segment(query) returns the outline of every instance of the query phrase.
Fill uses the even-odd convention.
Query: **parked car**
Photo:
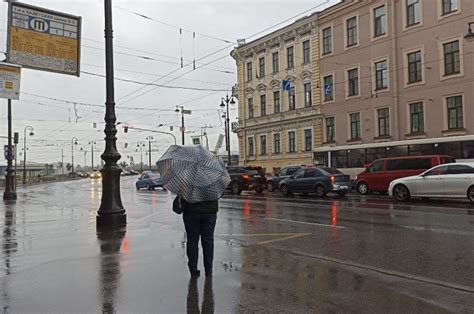
[[[434,167],[418,175],[397,179],[391,182],[389,188],[389,195],[394,197],[397,201],[408,201],[411,197],[434,198],[467,198],[474,203],[474,163],[450,163]]]
[[[319,197],[324,197],[328,192],[336,193],[341,196],[344,196],[351,188],[350,176],[342,173],[338,169],[329,167],[304,167],[290,177],[285,179],[280,182],[279,187],[280,191],[283,196],[287,196],[293,193],[304,193],[302,194],[314,193]]]
[[[153,190],[158,187],[164,188],[161,178],[159,175],[147,172],[146,172],[141,175],[136,183],[136,189],[139,190],[142,188],[146,188],[149,190]]]
[[[369,164],[365,171],[357,175],[355,179],[357,191],[361,194],[365,195],[373,191],[384,192],[388,191],[390,182],[396,179],[409,176],[417,175],[437,165],[455,162],[454,157],[443,155],[429,155],[425,156],[416,156],[389,158],[378,159]]]
[[[256,171],[253,167],[235,166],[228,166],[227,169],[229,174],[231,178],[231,181],[228,187],[232,192],[234,194],[239,194],[243,191],[254,190],[258,193],[262,193],[265,188],[265,175],[263,170],[263,174],[259,173],[258,168]]]
[[[284,179],[288,178],[299,170],[303,168],[303,166],[299,165],[296,165],[292,166],[288,166],[284,167],[277,172],[274,176],[271,176],[267,178],[267,189],[269,192],[273,192],[279,188],[279,183]]]

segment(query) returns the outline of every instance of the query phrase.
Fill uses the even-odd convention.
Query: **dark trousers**
[[[187,236],[187,248],[186,246],[189,270],[194,273],[197,269],[199,250],[198,246],[199,242],[199,238],[201,238],[201,243],[203,251],[204,262],[204,266],[206,274],[212,274],[212,268],[214,252],[214,231],[216,222],[217,214],[201,213],[186,211],[183,212],[183,219]]]

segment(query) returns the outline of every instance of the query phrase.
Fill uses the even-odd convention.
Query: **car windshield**
[[[342,172],[335,168],[325,167],[319,167],[318,169],[322,170],[322,171],[327,173],[328,174],[342,174]]]

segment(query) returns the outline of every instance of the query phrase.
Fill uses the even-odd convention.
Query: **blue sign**
[[[325,94],[327,95],[332,94],[332,84],[329,84],[325,85]]]
[[[284,80],[282,81],[283,85],[283,90],[288,91],[290,91],[291,87],[291,82],[288,80]]]

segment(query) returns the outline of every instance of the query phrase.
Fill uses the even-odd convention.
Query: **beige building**
[[[291,164],[308,164],[313,162],[313,149],[322,143],[322,123],[320,112],[320,99],[318,62],[319,50],[317,23],[314,13],[270,34],[245,44],[241,44],[230,53],[237,63],[238,77],[237,97],[239,102],[238,125],[234,130],[238,134],[240,163],[245,165],[254,164],[260,165],[269,171],[274,167],[279,167]]]
[[[323,147],[315,147],[315,161],[342,168],[359,168],[377,158],[395,156],[430,154],[448,154],[460,159],[474,159],[474,112],[473,108],[474,90],[474,42],[469,42],[464,38],[469,22],[474,22],[474,0],[346,0],[317,14],[320,39],[321,109],[323,116]]]

